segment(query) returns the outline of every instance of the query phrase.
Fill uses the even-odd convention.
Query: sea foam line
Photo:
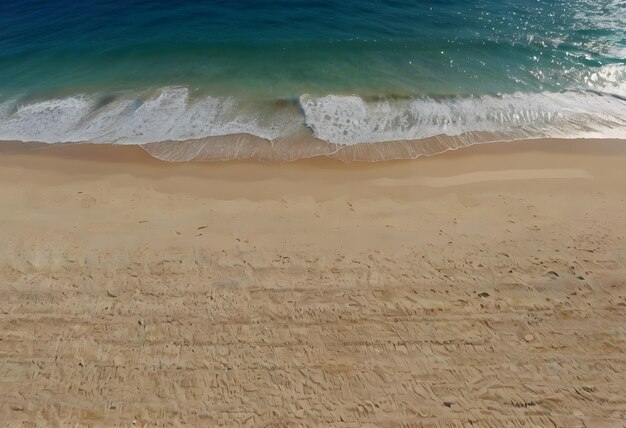
[[[100,95],[82,95],[20,104],[14,100],[0,104],[0,140],[38,141],[47,143],[74,142],[141,144],[159,143],[160,147],[177,142],[188,142],[184,159],[177,159],[168,148],[170,160],[193,160],[193,149],[199,153],[198,158],[212,159],[211,151],[219,151],[219,158],[234,153],[225,146],[232,144],[247,153],[264,150],[261,146],[268,145],[275,151],[282,149],[293,151],[307,157],[314,155],[316,150],[325,155],[341,151],[344,146],[360,146],[345,152],[354,157],[382,158],[414,157],[483,142],[541,138],[626,138],[626,103],[621,99],[596,91],[572,91],[556,93],[518,93],[495,96],[479,96],[436,99],[428,98],[367,100],[354,95],[300,96],[297,106],[269,101],[262,103],[228,98],[206,97],[192,99],[187,88],[168,88],[159,90],[151,96],[136,95],[113,98]]]

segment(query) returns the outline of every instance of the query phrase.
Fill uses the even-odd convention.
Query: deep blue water
[[[614,135],[625,122],[617,96],[626,96],[626,1],[622,0],[369,0],[123,1],[101,0],[71,1],[7,0],[0,2],[0,139],[81,140],[128,142],[159,140],[158,130],[148,138],[137,124],[150,128],[150,120],[162,122],[167,114],[149,103],[156,100],[167,105],[187,127],[162,137],[181,139],[245,132],[272,139],[283,135],[299,122],[320,138],[343,144],[458,134],[469,131],[503,132],[523,136],[566,136],[585,129],[585,120],[595,135]],[[119,120],[135,115],[126,125],[127,133],[113,132],[103,119]],[[594,104],[592,112],[576,111],[575,119],[567,115],[568,102]],[[299,111],[275,112],[271,107],[284,102],[296,104]],[[590,90],[610,97],[596,107],[597,98],[587,99]],[[562,121],[557,117],[561,107],[567,111]],[[511,130],[497,120],[514,122]],[[49,131],[32,132],[43,123]],[[471,122],[484,120],[485,126],[472,126]],[[564,94],[556,101],[550,94]],[[602,117],[591,117],[599,109]]]

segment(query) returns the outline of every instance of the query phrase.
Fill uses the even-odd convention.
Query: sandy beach
[[[496,426],[623,427],[626,413],[626,142],[599,140],[539,141],[478,146],[412,161],[346,164],[336,160],[316,159],[283,164],[244,162],[168,164],[151,158],[138,146],[78,145],[23,150],[7,144],[0,160],[0,421],[7,426],[79,425],[110,426],[420,426],[445,427]]]

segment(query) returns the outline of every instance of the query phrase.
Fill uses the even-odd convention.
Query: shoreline
[[[139,147],[152,158],[172,164],[195,163],[249,162],[258,163],[279,164],[309,161],[317,161],[321,159],[336,160],[346,164],[369,164],[408,161],[438,157],[456,152],[464,154],[481,153],[501,153],[500,147],[505,151],[522,151],[529,150],[596,153],[609,151],[613,153],[626,153],[626,139],[612,138],[558,138],[506,139],[490,141],[495,135],[473,133],[451,137],[442,135],[414,141],[391,141],[376,143],[362,143],[351,145],[332,144],[309,136],[294,140],[268,140],[244,134],[182,141],[165,141],[143,144],[92,143],[88,142],[50,143],[31,141],[0,141],[0,155],[53,149],[72,157],[88,157],[89,147],[96,147],[105,158],[118,158],[120,154],[115,155],[112,150],[130,150],[123,147]],[[474,137],[479,140],[471,142]]]
[[[373,163],[346,163],[332,159],[308,159],[288,163],[234,162],[168,163],[154,159],[137,146],[74,145],[0,154],[0,310],[0,417],[9,424],[188,424],[367,425],[401,426],[406,424],[493,425],[620,426],[626,414],[625,360],[626,290],[626,142],[615,140],[570,140],[478,145],[422,159]]]
[[[102,143],[142,144],[156,157],[166,160],[216,160],[254,158],[259,160],[287,161],[321,154],[346,160],[369,160],[410,159],[472,144],[550,137],[585,138],[601,137],[625,139],[624,129],[623,102],[611,92],[611,86],[597,81],[598,86],[590,89],[587,84],[544,91],[500,91],[491,95],[478,91],[439,99],[427,96],[405,99],[366,99],[356,94],[301,95],[290,100],[281,99],[250,101],[206,95],[193,101],[194,89],[183,86],[159,88],[150,96],[135,94],[86,94],[28,102],[8,101],[2,104],[2,124],[0,132],[6,138],[57,143],[71,141]],[[625,69],[608,67],[606,76],[620,75]]]
[[[29,141],[0,141],[0,155],[12,155],[33,154],[54,157],[95,161],[108,161],[137,163],[148,162],[149,159],[163,165],[213,165],[239,163],[277,165],[300,164],[310,162],[321,162],[328,161],[335,164],[342,164],[349,168],[358,165],[396,164],[407,162],[424,161],[461,156],[504,154],[509,153],[538,152],[572,154],[626,154],[626,139],[604,138],[538,138],[507,141],[476,143],[430,155],[421,155],[415,158],[374,161],[362,160],[346,161],[321,154],[287,161],[261,161],[254,159],[201,160],[189,161],[166,161],[153,156],[139,144],[90,143],[86,142],[48,143]]]

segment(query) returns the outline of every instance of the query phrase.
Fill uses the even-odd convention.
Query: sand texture
[[[337,161],[315,160],[288,164],[230,163],[168,165],[150,158],[137,147],[66,147],[0,154],[0,422],[7,426],[87,425],[100,426],[400,426],[467,427],[490,426],[623,427],[626,423],[626,157],[623,142],[538,142],[470,148],[426,159],[375,164],[343,164]]]

